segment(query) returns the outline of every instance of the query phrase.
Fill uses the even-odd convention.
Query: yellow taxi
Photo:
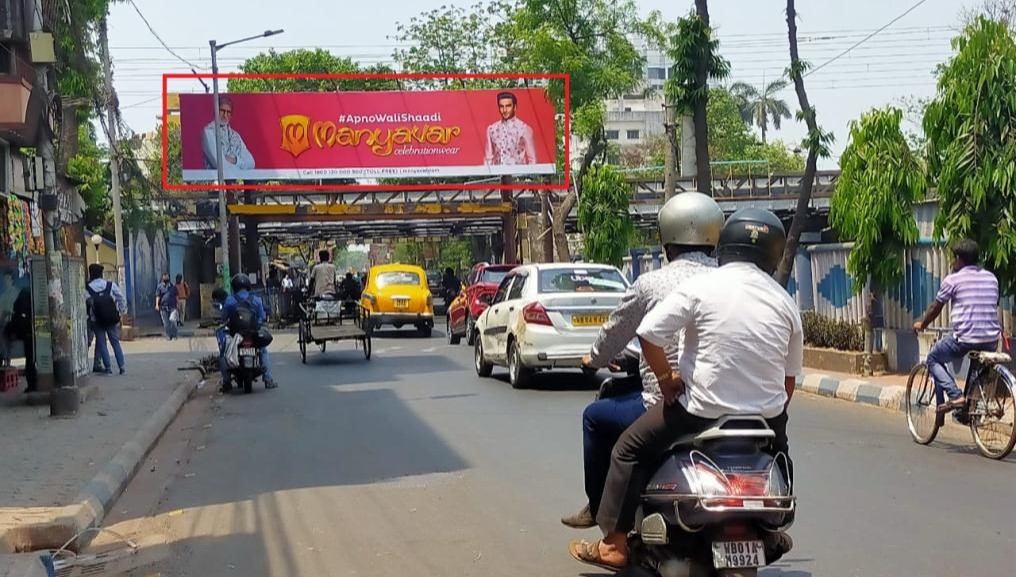
[[[372,267],[369,271],[367,282],[363,289],[361,305],[370,312],[371,329],[384,325],[390,325],[398,329],[406,325],[414,325],[423,337],[430,337],[434,324],[433,298],[429,289],[426,273],[421,267],[405,264],[389,264]]]

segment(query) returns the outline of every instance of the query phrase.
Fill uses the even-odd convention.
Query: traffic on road
[[[372,575],[478,574],[595,574],[604,570],[662,577],[947,574],[963,562],[945,552],[950,539],[961,540],[987,576],[1012,567],[1016,518],[992,503],[1004,497],[1015,430],[1008,353],[973,351],[976,373],[961,402],[928,407],[936,391],[926,369],[906,404],[906,416],[793,395],[803,369],[802,325],[797,304],[771,277],[786,239],[781,222],[765,210],[743,209],[726,219],[711,197],[687,192],[662,209],[659,234],[670,264],[630,282],[617,267],[587,263],[475,265],[463,286],[443,285],[445,342],[430,338],[434,323],[433,279],[420,267],[396,263],[371,268],[358,300],[340,291],[308,295],[298,332],[248,344],[262,313],[243,314],[243,277],[223,311],[224,383],[244,366],[245,347],[278,348],[264,383],[275,391],[243,403],[218,395],[194,405],[190,420],[209,420],[211,431],[176,430],[169,438],[203,451],[189,453],[148,519],[124,523],[160,523],[175,559],[168,566],[183,572],[226,566],[253,574],[338,574],[335,563]],[[358,335],[370,364],[356,364],[345,351],[308,358],[307,343],[324,345],[326,330],[344,326]],[[962,511],[978,515],[976,537],[941,535],[930,528],[932,518]],[[987,460],[971,461],[946,418],[951,410],[956,421],[970,425]],[[962,462],[972,476],[935,468],[951,458]],[[941,429],[947,441],[929,452],[907,439],[929,444]],[[980,490],[955,492],[954,476]],[[227,358],[232,341],[238,342],[240,362]],[[970,255],[957,250],[957,271]],[[931,430],[917,416],[931,412]],[[989,430],[999,442],[986,449]]]

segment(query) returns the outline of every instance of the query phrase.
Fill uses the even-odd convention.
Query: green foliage
[[[776,130],[780,129],[782,119],[791,117],[790,110],[786,101],[775,96],[787,87],[789,82],[785,79],[780,78],[765,85],[762,91],[749,84],[742,82],[735,82],[730,89],[737,103],[741,115],[745,122],[752,123],[760,129],[763,143],[766,143],[766,134],[771,123]]]
[[[638,17],[636,3],[632,0],[523,0],[505,30],[516,37],[519,43],[516,61],[519,70],[524,72],[555,73],[571,73],[570,96],[574,134],[583,138],[597,137],[602,130],[603,100],[618,97],[635,89],[642,80],[644,59],[629,37],[641,32],[643,24]],[[563,100],[563,84],[552,82],[548,87],[551,96],[559,105]]]
[[[78,126],[79,140],[78,154],[69,159],[67,173],[74,182],[86,205],[84,216],[85,226],[93,230],[104,228],[107,223],[111,207],[111,201],[109,193],[110,180],[108,156],[108,151],[97,143],[94,128],[89,123]]]
[[[717,161],[747,160],[754,159],[747,156],[748,150],[757,140],[750,130],[748,125],[743,119],[735,99],[729,90],[718,87],[710,89],[707,107],[707,120],[710,135],[709,146],[710,160]]]
[[[513,4],[500,0],[466,6],[444,6],[410,17],[408,23],[397,23],[394,41],[411,46],[406,49],[397,49],[392,55],[402,71],[415,73],[466,74],[506,72],[519,72],[513,67],[518,41],[510,32],[510,20],[514,9]],[[504,79],[436,79],[412,82],[415,86],[445,88],[504,88],[516,86],[522,83]]]
[[[979,243],[985,265],[996,273],[1005,294],[1016,295],[1016,42],[1013,31],[1003,23],[979,17],[964,29],[963,34],[953,40],[954,56],[940,68],[936,97],[927,107],[923,126],[928,137],[929,171],[938,191],[940,205],[935,224],[935,236],[953,239],[971,237]]]
[[[620,266],[634,234],[634,227],[628,210],[630,187],[626,181],[624,175],[609,165],[597,165],[590,168],[585,176],[578,204],[578,223],[583,235],[585,258],[590,261]]]
[[[99,95],[102,84],[95,37],[98,23],[108,13],[110,0],[75,0],[71,2],[55,2],[51,4],[55,10],[54,16],[46,24],[52,28],[57,59],[55,66],[57,73],[57,90],[63,98],[84,98],[89,105]],[[90,113],[90,107],[81,107],[80,120],[85,121]]]
[[[393,248],[392,255],[393,262],[423,266],[425,263],[423,248],[423,244],[415,240],[409,240],[407,241],[401,241],[395,244]]]
[[[802,324],[805,345],[822,348],[830,348],[842,351],[863,351],[864,336],[861,325],[857,325],[824,317],[810,311],[802,313]]]
[[[922,164],[910,148],[900,126],[903,111],[890,107],[872,110],[850,125],[850,140],[840,160],[841,173],[831,205],[830,223],[844,239],[855,242],[848,259],[848,271],[854,279],[854,292],[860,292],[869,277],[876,287],[887,287],[898,281],[902,273],[902,253],[904,248],[914,245],[920,236],[912,214],[912,204],[923,199],[926,193],[926,175]]]
[[[439,253],[438,264],[441,271],[449,267],[458,272],[459,271],[467,270],[474,264],[473,260],[471,242],[466,239],[449,239],[439,245]]]
[[[805,166],[805,161],[804,157],[791,151],[783,141],[778,140],[765,143],[754,143],[748,147],[745,154],[746,158],[762,160],[767,162],[766,169],[771,173],[799,173],[803,171]],[[752,174],[756,173],[753,168]]]
[[[283,74],[290,73],[313,74],[352,74],[356,73],[375,74],[389,73],[393,72],[392,68],[381,64],[365,67],[349,58],[336,56],[326,50],[318,49],[298,49],[280,52],[271,49],[246,60],[240,67],[240,72],[256,74]],[[231,78],[228,82],[229,92],[294,92],[398,90],[399,86],[397,80],[369,78],[314,78],[270,79]]]
[[[713,37],[712,30],[695,12],[679,20],[667,46],[667,53],[674,63],[671,72],[671,77],[666,84],[667,99],[682,112],[691,112],[696,104],[709,99],[711,92],[706,84],[699,84],[697,77],[697,70],[700,63],[704,62],[707,79],[720,80],[726,77],[730,70],[730,63],[719,54],[719,41]]]

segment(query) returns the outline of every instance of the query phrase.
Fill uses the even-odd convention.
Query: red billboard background
[[[497,99],[500,90],[229,94],[233,110],[230,125],[249,152],[254,164],[226,175],[227,179],[263,180],[268,179],[301,180],[307,179],[525,175],[555,173],[556,147],[555,110],[544,89],[507,88],[517,98],[516,116],[531,129],[532,145],[517,164],[487,164],[487,128],[501,120]],[[180,104],[184,178],[193,181],[215,180],[215,169],[205,161],[201,146],[203,132],[213,118],[212,96],[207,94],[180,94]],[[226,185],[230,188],[293,189],[395,189],[432,188],[436,185],[294,185]],[[400,78],[460,77],[505,78],[534,77],[563,80],[567,91],[568,80],[566,75],[426,75],[400,74],[385,76]],[[219,77],[374,77],[378,75],[248,75],[219,75]],[[539,185],[519,184],[510,188],[566,188],[567,178],[563,183]],[[207,188],[205,184],[166,186],[171,189]],[[168,78],[206,77],[211,75],[164,75],[164,89]],[[457,188],[490,188],[486,185],[448,184]]]

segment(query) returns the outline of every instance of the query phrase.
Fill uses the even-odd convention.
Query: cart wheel
[[[326,350],[326,345],[327,341],[323,341],[319,343],[320,350],[323,354]]]
[[[370,360],[372,353],[372,345],[371,338],[372,337],[368,336],[363,340],[363,344],[365,360]]]

